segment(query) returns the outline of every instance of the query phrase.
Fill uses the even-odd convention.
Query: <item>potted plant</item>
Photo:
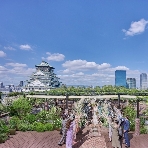
[[[16,133],[16,122],[15,124],[14,120],[10,120],[9,123],[9,125],[8,125],[10,132],[9,130],[10,134],[11,135],[15,135]]]
[[[0,133],[0,143],[3,143],[7,140],[8,136],[6,133]]]
[[[9,123],[9,128],[12,129],[10,128],[18,130],[18,124],[20,123],[20,119],[16,116],[14,116],[10,118]]]

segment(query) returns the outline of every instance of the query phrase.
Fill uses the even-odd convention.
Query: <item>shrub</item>
[[[18,124],[22,121],[16,116],[12,116],[14,117],[11,117],[9,121],[9,125],[12,127],[17,128]]]
[[[5,133],[0,133],[0,143],[1,143],[5,142],[8,138],[8,135]]]
[[[46,129],[45,125],[40,122],[35,122],[34,125],[34,130],[38,132],[42,132],[46,131]]]
[[[0,143],[5,142],[6,141],[8,137],[9,129],[6,125],[4,121],[0,120]]]
[[[47,123],[50,118],[49,112],[47,111],[42,110],[42,111],[37,114],[36,116],[36,120],[42,123]]]
[[[52,131],[53,129],[53,125],[50,123],[46,123],[45,126],[45,130],[48,131]]]
[[[62,127],[62,123],[61,119],[58,119],[57,117],[57,119],[53,121],[53,125],[54,129],[58,129]]]
[[[127,107],[123,110],[124,116],[128,116],[129,117],[130,125],[130,130],[133,131],[135,130],[135,121],[136,115],[136,111],[133,106],[129,105],[130,106],[125,106]]]
[[[27,114],[28,113],[30,113],[32,107],[27,99],[23,98],[19,98],[19,99],[14,101],[12,104],[12,108],[14,112],[16,112],[19,117],[20,118],[21,118]]]
[[[30,114],[28,113],[23,119],[25,123],[33,124],[36,120],[36,116],[34,114]]]
[[[24,131],[24,132],[28,130],[28,125],[25,123],[19,123],[18,128],[19,131]]]
[[[142,127],[141,129],[140,127],[140,134],[148,134],[148,131],[146,127]]]
[[[34,125],[32,124],[28,124],[27,129],[27,131],[33,131],[34,129]]]

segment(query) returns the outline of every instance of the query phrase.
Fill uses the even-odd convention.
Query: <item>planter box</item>
[[[5,142],[5,140],[1,140],[0,138],[0,144]]]
[[[10,129],[10,135],[15,135],[16,133],[16,129]]]

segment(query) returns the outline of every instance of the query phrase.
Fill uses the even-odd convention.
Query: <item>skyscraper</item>
[[[134,78],[127,78],[127,82],[126,80],[127,84],[127,88],[132,89],[136,89],[136,79]]]
[[[3,82],[0,82],[0,88],[4,88]]]
[[[146,90],[147,88],[147,74],[145,73],[141,73],[140,76],[140,89],[142,90]]]
[[[23,81],[20,81],[20,82],[19,86],[22,87],[23,87]]]
[[[115,86],[121,86],[126,87],[126,70],[116,70],[115,73]]]

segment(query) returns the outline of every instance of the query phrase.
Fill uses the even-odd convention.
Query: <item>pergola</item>
[[[137,96],[131,95],[121,95],[117,94],[119,95],[102,95],[86,96],[73,96],[69,95],[63,96],[56,96],[52,95],[54,96],[46,95],[26,95],[27,98],[33,98],[40,99],[38,98],[43,99],[66,99],[66,109],[68,106],[68,99],[74,99],[89,98],[104,99],[112,99],[117,98],[118,100],[118,107],[120,110],[120,100],[121,98],[134,99],[137,101],[137,118],[139,118],[139,99],[138,101]]]
[[[137,106],[137,116],[135,122],[135,134],[136,136],[140,134],[140,126],[139,111],[139,104],[140,100],[139,97],[144,97],[142,96],[126,95],[119,95],[121,94],[113,95],[101,95],[85,96],[71,96],[67,94],[66,96],[58,96],[42,95],[26,95],[27,98],[46,99],[47,102],[47,99],[66,99],[66,108],[68,108],[68,99],[74,99],[89,98],[104,99],[110,99],[117,98],[118,100],[118,107],[120,110],[120,99],[123,98],[132,99],[136,100]]]

